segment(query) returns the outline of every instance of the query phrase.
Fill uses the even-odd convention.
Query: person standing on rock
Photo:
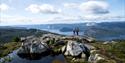
[[[79,33],[79,28],[77,26],[74,30],[73,28],[73,35],[77,35],[78,37]]]
[[[73,35],[75,35],[75,29],[73,29]]]
[[[76,35],[79,35],[79,28],[77,26],[76,31]]]

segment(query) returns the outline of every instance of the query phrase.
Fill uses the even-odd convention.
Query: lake
[[[73,35],[73,32],[62,32],[58,30],[54,29],[40,29],[43,30],[51,32],[60,34],[65,35]],[[79,35],[84,35],[84,33],[83,32],[79,32]]]
[[[16,50],[11,53],[7,55],[9,56],[5,56],[7,57],[12,58],[12,61],[8,62],[9,63],[56,63],[54,62],[62,63],[66,63],[65,56],[64,58],[63,54],[61,54],[53,56],[49,55],[38,60],[30,60],[23,58],[22,58],[17,55],[17,51],[19,50]],[[0,60],[0,63],[3,59],[2,57]]]
[[[113,36],[104,36],[94,37],[98,40],[107,40],[120,39],[125,39],[125,35],[120,35],[116,36],[117,35]],[[62,32],[58,30],[54,29],[40,29],[43,30],[51,32],[60,34],[65,35],[70,35],[68,36],[73,35],[73,32]],[[79,32],[80,37],[81,36],[84,36],[84,32]]]

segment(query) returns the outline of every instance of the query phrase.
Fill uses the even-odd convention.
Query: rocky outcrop
[[[96,63],[102,60],[105,60],[105,58],[104,58],[99,54],[94,54],[90,55],[88,62],[89,61],[91,63]]]
[[[64,55],[68,56],[77,57],[84,57],[84,55],[87,60],[89,56],[90,55],[89,50],[84,44],[74,41],[68,41],[67,45],[62,47],[62,53],[63,51]]]
[[[21,57],[28,59],[38,59],[39,58],[50,54],[50,49],[48,45],[46,43],[40,42],[40,40],[34,37],[34,38],[31,39],[33,40],[26,40],[31,42],[26,42],[22,43],[22,46],[19,50],[17,54]]]
[[[62,52],[65,56],[72,56],[74,58],[84,58],[85,60],[89,60],[88,59],[90,55],[90,50],[94,49],[94,47],[88,44],[84,44],[87,43],[85,42],[90,40],[87,40],[85,41],[84,39],[86,38],[79,36],[62,36],[51,34],[46,34],[40,37],[38,37],[30,36],[25,38],[22,44],[22,46],[19,51],[18,54],[23,54],[21,53],[26,54],[30,54],[30,57],[36,56],[38,56],[34,54],[38,54],[40,56],[42,55],[40,54],[49,55],[50,53],[54,54],[58,52],[58,53]],[[45,51],[45,54],[44,53]]]
[[[91,54],[88,60],[90,63],[99,63],[97,62],[102,61],[107,60],[103,57],[104,56],[98,53],[100,51],[96,50],[91,50],[90,52]]]
[[[62,36],[51,34],[44,34],[41,38],[40,36],[40,40],[43,40],[41,41],[46,40],[50,40],[54,38],[56,40],[60,39],[61,37]]]
[[[116,44],[118,42],[112,41],[106,41],[102,43],[105,45],[108,44]]]

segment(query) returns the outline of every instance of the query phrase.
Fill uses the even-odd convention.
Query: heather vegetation
[[[19,48],[21,44],[20,42],[7,42],[9,43],[1,44],[0,47],[0,58],[5,56],[10,53]]]
[[[101,53],[100,54],[104,55],[107,60],[108,61],[103,61],[101,62],[101,61],[98,63],[102,63],[102,62],[107,63],[107,62],[112,63],[124,63],[125,61],[125,48],[124,50],[125,46],[125,40],[118,40],[113,43],[104,44],[99,42],[93,43],[90,44],[93,45],[95,47],[97,47],[95,48],[100,51],[97,53]]]

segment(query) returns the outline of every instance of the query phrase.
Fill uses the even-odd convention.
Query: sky
[[[112,22],[121,21],[125,21],[125,0],[0,0],[0,26],[13,25],[21,25],[38,24],[47,24],[64,23],[76,23],[93,22]]]

